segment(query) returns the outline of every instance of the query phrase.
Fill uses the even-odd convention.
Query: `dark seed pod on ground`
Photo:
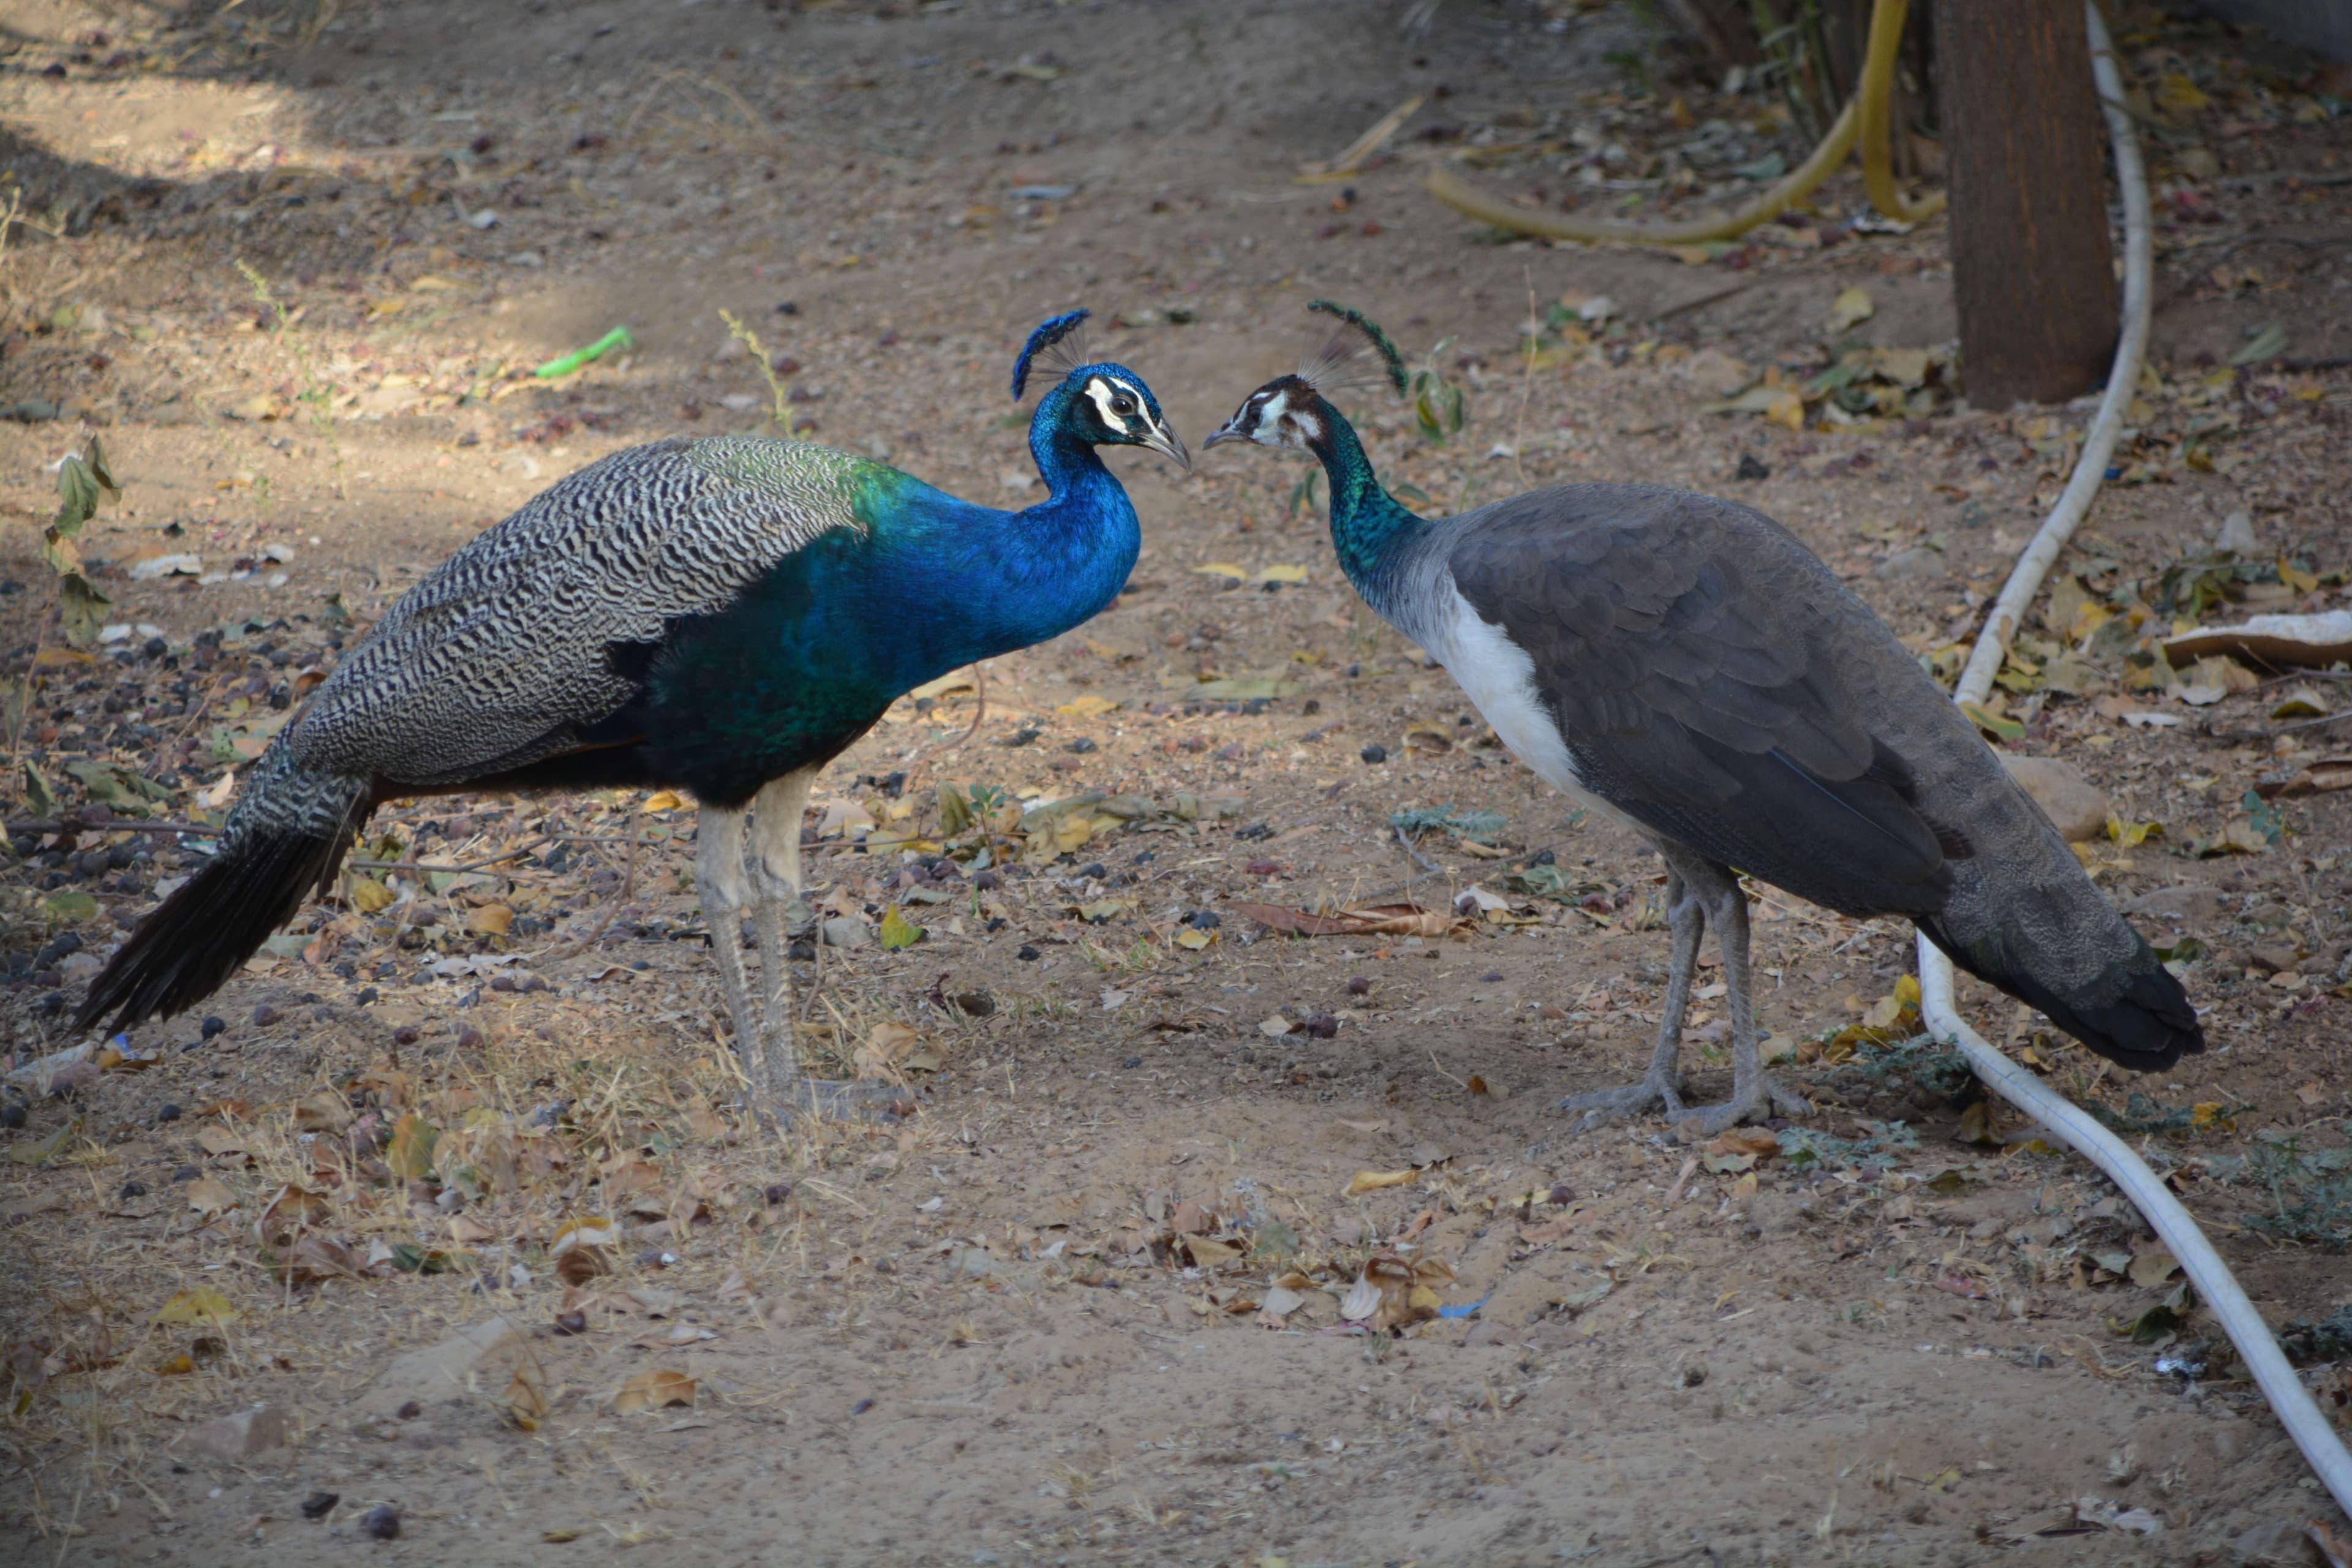
[[[364,1516],[363,1524],[367,1532],[372,1538],[389,1541],[398,1538],[401,1531],[401,1517],[397,1510],[388,1504],[382,1504],[373,1509]]]

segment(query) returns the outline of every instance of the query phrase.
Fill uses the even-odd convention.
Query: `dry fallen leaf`
[[[676,1405],[692,1406],[698,1385],[694,1378],[673,1369],[655,1368],[631,1377],[615,1394],[614,1405],[615,1414],[624,1415],[652,1411]]]
[[[187,1184],[185,1190],[186,1200],[190,1207],[207,1216],[236,1206],[238,1200],[233,1190],[215,1177],[204,1176]]]
[[[1367,1193],[1409,1184],[1418,1178],[1418,1170],[1409,1169],[1389,1172],[1359,1171],[1343,1192],[1343,1196],[1356,1196]]]
[[[159,1323],[185,1324],[225,1324],[237,1320],[240,1314],[221,1292],[210,1287],[200,1286],[175,1292],[158,1310],[154,1321]]]
[[[520,1430],[533,1431],[548,1415],[552,1404],[543,1373],[535,1362],[526,1362],[515,1370],[504,1395],[505,1411],[509,1421]],[[691,1384],[686,1402],[691,1404]]]
[[[283,1185],[266,1206],[256,1225],[256,1239],[265,1246],[283,1245],[301,1229],[326,1217],[331,1212],[329,1201],[323,1194],[292,1183]]]

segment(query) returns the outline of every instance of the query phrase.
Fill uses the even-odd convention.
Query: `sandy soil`
[[[690,875],[691,811],[646,796],[428,802],[379,816],[365,868],[194,1017],[141,1028],[102,1078],[11,1092],[0,1180],[2,1552],[13,1562],[239,1563],[321,1552],[415,1562],[1457,1563],[2316,1562],[2300,1531],[2330,1507],[2113,1189],[1956,1085],[1900,1007],[1906,938],[1756,892],[1763,1015],[1821,1111],[1784,1136],[1686,1148],[1653,1120],[1576,1137],[1550,1104],[1639,1070],[1664,974],[1655,858],[1545,792],[1339,578],[1301,466],[1221,450],[1192,474],[1120,456],[1148,541],[1135,582],[1102,618],[986,676],[892,713],[820,790],[810,910],[861,939],[826,955],[804,1030],[821,1058],[907,1076],[923,1106],[904,1126],[761,1133],[740,1115]],[[761,335],[785,423],[982,500],[1034,497],[1009,360],[1035,319],[1083,302],[1192,443],[1304,344],[1300,305],[1325,293],[1367,308],[1468,395],[1469,426],[1441,447],[1366,394],[1361,420],[1383,469],[1447,509],[1556,479],[1648,479],[1738,494],[1792,526],[1943,670],[2071,463],[2084,409],[1992,413],[1955,404],[1937,360],[1890,358],[1880,407],[1780,423],[1700,408],[1760,374],[1794,387],[1853,348],[1947,350],[1954,331],[1941,233],[1853,234],[1854,177],[1746,247],[1685,258],[1495,243],[1420,194],[1434,159],[1542,203],[1727,199],[1790,132],[1685,76],[1624,6],[1452,4],[1416,38],[1389,4],[248,5],[21,1],[0,7],[0,135],[26,200],[1,267],[0,591],[15,823],[57,804],[73,831],[13,828],[0,1022],[20,1064],[74,1043],[60,1017],[100,953],[193,857],[81,810],[108,797],[174,821],[218,820],[227,768],[415,574],[564,471],[673,431],[772,430],[770,387],[719,312]],[[2006,696],[2017,751],[2074,764],[2146,840],[2085,845],[2100,879],[2180,962],[2216,1048],[2157,1081],[2126,1081],[1979,987],[1969,1006],[2027,1060],[2137,1129],[2275,1323],[2344,1307],[2344,797],[2249,789],[2312,775],[2336,734],[2269,717],[2297,685],[2332,711],[2336,682],[2166,671],[2146,658],[2167,575],[2242,510],[2258,544],[2204,620],[2345,604],[2347,129],[2304,63],[2148,10],[2125,32],[2161,181],[2163,310],[2132,448],[2067,565],[2085,587]],[[45,465],[96,432],[127,489],[82,540],[123,636],[89,658],[62,647],[38,537],[56,505]],[[1283,937],[1239,910],[1415,902],[1439,918],[1477,889],[1452,934]],[[939,791],[977,785],[1088,807],[982,840],[942,831]],[[1429,99],[1380,162],[1341,185],[1293,181],[1409,95]],[[551,386],[527,370],[623,322],[636,344]],[[1427,830],[1409,859],[1392,813],[1492,811],[1485,838]],[[1701,1011],[1687,1051],[1702,1095],[1728,1085],[1721,1018]],[[1399,1280],[1370,1332],[1342,1304],[1368,1266]],[[478,1357],[403,1360],[498,1319],[514,1331]],[[268,1407],[244,1449],[205,1423]],[[2348,1384],[2320,1345],[2307,1374],[2340,1405]],[[925,934],[898,951],[874,939],[892,911]]]

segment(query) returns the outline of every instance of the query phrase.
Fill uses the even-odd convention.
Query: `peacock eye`
[[[1136,412],[1136,405],[1131,399],[1121,397],[1113,400],[1111,406],[1114,412],[1121,416],[1129,416]]]

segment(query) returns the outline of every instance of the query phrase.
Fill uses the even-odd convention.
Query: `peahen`
[[[1301,371],[1256,389],[1203,447],[1238,441],[1312,451],[1328,477],[1332,539],[1345,574],[1373,609],[1442,662],[1509,748],[1549,783],[1644,833],[1666,862],[1671,963],[1654,1057],[1639,1085],[1563,1100],[1592,1123],[1655,1105],[1710,1133],[1748,1119],[1808,1109],[1761,1068],[1750,989],[1747,906],[1733,868],[1852,917],[1907,916],[1959,966],[2030,1004],[2098,1053],[2137,1071],[2163,1070],[2204,1044],[2194,1008],[2143,939],[2106,904],[2050,822],[1886,626],[1785,528],[1748,507],[1664,487],[1581,483],[1531,491],[1451,518],[1421,518],[1385,493],[1349,424],[1326,397],[1355,366],[1375,363],[1401,394],[1407,384],[1395,349],[1359,313],[1315,301],[1342,322],[1333,342]],[[1734,1089],[1725,1104],[1685,1110],[1679,1097],[1678,1042],[1703,931],[1715,925],[1734,1044]]]
[[[856,1097],[803,1077],[793,1029],[783,912],[798,894],[803,811],[814,776],[909,689],[961,666],[1051,638],[1097,613],[1122,587],[1139,554],[1138,516],[1096,447],[1139,445],[1190,466],[1143,379],[1118,364],[1081,361],[1080,310],[1045,321],[1025,342],[1012,376],[1017,401],[1036,362],[1067,369],[1037,403],[1028,440],[1048,496],[1023,511],[997,510],[956,499],[896,468],[817,445],[740,436],[658,441],[615,453],[560,481],[461,549],[397,601],[280,732],[247,776],[212,859],[146,919],[97,976],[78,1016],[82,1026],[179,1012],[212,993],[332,877],[372,810],[390,798],[453,792],[665,786],[690,790],[699,805],[696,876],[736,1035],[756,1088],[783,1110],[849,1108]],[[744,909],[753,909],[762,978],[756,1005],[737,932]]]

